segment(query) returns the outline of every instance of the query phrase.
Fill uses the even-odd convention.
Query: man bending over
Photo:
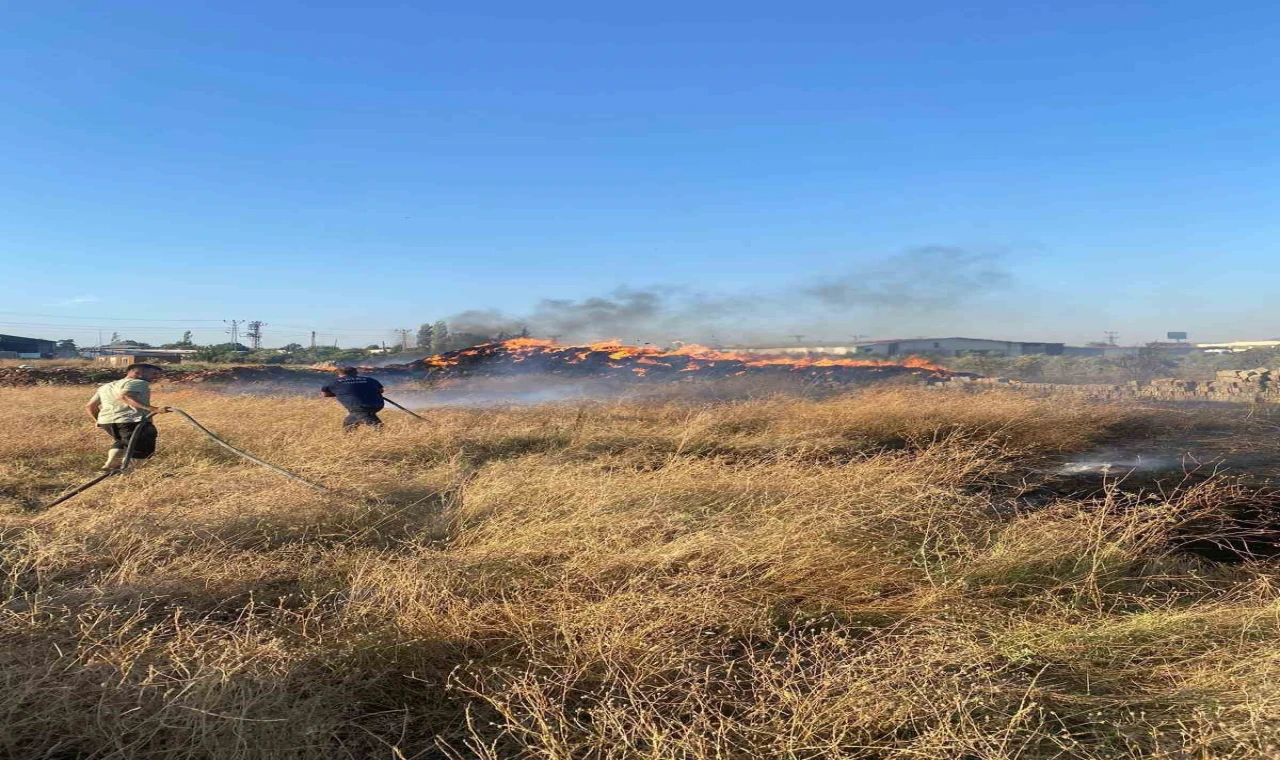
[[[378,427],[382,424],[377,414],[385,405],[382,395],[384,386],[374,378],[358,376],[357,368],[344,366],[335,368],[336,379],[321,388],[320,395],[326,397],[335,397],[349,412],[343,423],[343,428],[348,431],[363,425]]]
[[[85,408],[88,414],[113,440],[106,462],[101,469],[107,471],[120,469],[123,463],[126,449],[136,429],[137,435],[132,454],[133,459],[146,459],[154,455],[158,438],[157,431],[149,416],[170,411],[167,407],[158,407],[150,405],[150,383],[160,377],[163,371],[160,367],[148,364],[131,364],[126,369],[125,378],[100,386]]]

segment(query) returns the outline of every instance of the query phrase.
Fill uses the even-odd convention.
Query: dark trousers
[[[133,459],[146,459],[152,456],[155,452],[158,440],[157,428],[149,420],[141,422],[103,424],[99,425],[114,441],[111,448],[116,449],[127,450],[130,439],[135,429],[139,428],[132,455]]]
[[[378,408],[357,408],[348,410],[348,414],[343,422],[343,428],[348,431],[360,426],[380,427],[382,423],[377,414],[382,409]]]

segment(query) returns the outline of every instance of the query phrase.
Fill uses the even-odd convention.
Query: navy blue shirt
[[[341,404],[349,411],[372,411],[381,410],[385,405],[381,394],[383,387],[381,383],[374,378],[359,376],[345,376],[339,377],[322,387],[321,391],[334,395]]]

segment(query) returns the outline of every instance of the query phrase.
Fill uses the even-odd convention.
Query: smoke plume
[[[571,341],[618,339],[629,342],[708,341],[746,342],[771,339],[801,331],[816,339],[824,333],[838,335],[848,332],[849,322],[881,312],[908,314],[915,320],[958,308],[969,301],[1009,286],[1013,280],[999,255],[946,246],[926,246],[909,249],[868,266],[766,292],[731,294],[701,293],[682,286],[623,287],[603,296],[580,299],[543,299],[524,317],[490,309],[465,311],[448,319],[451,331],[483,335],[514,334],[527,328],[533,335]]]
[[[815,298],[826,307],[837,309],[864,306],[917,311],[921,309],[941,310],[956,307],[969,298],[1008,286],[1012,283],[1012,277],[997,254],[971,252],[960,247],[942,246],[924,246],[907,250],[871,267],[860,273],[846,275],[831,281],[806,288],[804,292]]]

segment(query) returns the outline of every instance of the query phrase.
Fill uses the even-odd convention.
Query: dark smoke
[[[447,320],[453,332],[486,335],[515,334],[526,327],[536,338],[557,336],[564,341],[619,339],[627,341],[742,341],[775,338],[798,329],[815,336],[824,331],[840,334],[849,315],[863,309],[879,311],[902,310],[916,317],[955,308],[969,300],[1009,286],[1013,280],[999,255],[976,252],[953,246],[926,246],[909,249],[859,271],[843,273],[830,279],[763,294],[717,295],[694,292],[682,287],[619,288],[606,296],[583,299],[543,299],[527,316],[517,317],[492,309],[465,311]]]
[[[962,248],[947,246],[925,246],[906,250],[861,273],[844,276],[833,281],[806,288],[803,292],[815,298],[827,308],[844,308],[866,306],[917,311],[924,309],[936,310],[953,308],[970,298],[1012,285],[1013,278],[997,254],[971,252]]]
[[[589,332],[604,334],[616,334],[648,326],[671,315],[675,308],[670,298],[656,291],[632,290],[623,288],[614,292],[610,298],[596,297],[578,301],[563,299],[543,299],[529,317],[536,329],[547,330],[554,334],[580,335]]]
[[[517,334],[528,324],[528,320],[522,320],[502,313],[494,309],[475,309],[465,311],[448,318],[447,322],[450,331],[456,334],[473,333],[486,335],[509,334]]]

